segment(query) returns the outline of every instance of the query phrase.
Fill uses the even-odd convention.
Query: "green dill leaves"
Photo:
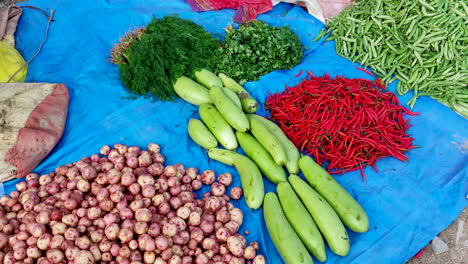
[[[161,100],[170,100],[177,96],[172,86],[178,78],[182,76],[193,77],[194,71],[204,68],[213,70],[218,60],[215,55],[215,51],[220,47],[220,41],[207,32],[200,26],[191,21],[174,16],[168,16],[161,19],[155,19],[143,30],[143,34],[127,34],[127,38],[123,39],[113,50],[112,61],[118,64],[122,80],[126,88],[133,93],[140,95],[151,96]],[[127,45],[119,50],[119,46]]]

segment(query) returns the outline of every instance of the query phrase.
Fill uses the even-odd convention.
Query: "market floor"
[[[451,224],[449,228],[440,233],[439,236],[448,246],[449,250],[440,254],[435,254],[431,248],[431,244],[427,245],[424,252],[420,258],[410,260],[405,264],[468,264],[468,208],[465,208],[461,215]],[[0,7],[15,3],[21,2],[26,0],[0,0]]]

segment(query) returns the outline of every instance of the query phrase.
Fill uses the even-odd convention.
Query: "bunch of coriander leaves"
[[[215,65],[218,61],[216,50],[220,47],[220,41],[207,32],[200,26],[189,20],[182,19],[176,16],[167,16],[160,19],[154,18],[148,26],[133,31],[122,38],[112,51],[112,57],[111,61],[119,66],[121,78],[126,88],[134,94],[148,96],[162,100],[169,100],[178,96],[173,89],[173,85],[180,76],[193,77],[194,70],[203,69],[214,70]]]
[[[248,81],[255,81],[261,76],[276,70],[289,69],[300,63],[303,56],[303,52],[302,45],[298,36],[287,27],[273,27],[264,22],[256,20],[249,23],[240,25],[237,30],[229,26],[226,30],[227,33],[223,45],[217,51],[220,60],[216,66],[216,71],[224,73],[242,84]]]

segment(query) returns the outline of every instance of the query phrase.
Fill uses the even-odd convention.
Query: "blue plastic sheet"
[[[142,98],[133,101],[124,98],[130,95],[121,84],[117,67],[109,62],[110,49],[126,31],[147,24],[153,16],[159,17],[169,14],[178,14],[201,25],[214,34],[224,34],[223,28],[233,24],[234,11],[228,10],[193,13],[184,1],[132,0],[108,0],[104,1],[88,0],[34,0],[23,4],[56,11],[54,20],[51,26],[49,38],[42,51],[29,67],[28,81],[63,83],[69,88],[71,97],[67,124],[63,137],[50,155],[41,163],[35,172],[48,173],[58,166],[69,163],[98,152],[101,145],[119,143],[144,147],[151,142],[160,143],[167,164],[182,163],[202,170],[213,169],[218,173],[231,172],[235,177],[234,186],[239,186],[238,174],[232,168],[208,159],[206,152],[191,141],[186,132],[188,119],[197,116],[197,108],[180,100],[173,102],[155,102]],[[429,98],[420,98],[413,110],[422,113],[412,119],[410,132],[419,148],[409,151],[409,162],[401,162],[393,158],[385,158],[377,163],[378,173],[369,168],[364,169],[368,180],[362,181],[358,172],[347,173],[336,178],[362,205],[368,213],[371,227],[369,232],[362,234],[350,232],[351,251],[347,257],[339,257],[328,251],[328,263],[341,264],[395,264],[407,261],[456,218],[467,204],[465,196],[468,192],[467,167],[468,138],[467,131],[468,121],[441,104]],[[323,25],[300,8],[282,4],[258,18],[274,25],[290,25],[300,36],[308,54],[299,65],[291,70],[273,72],[246,86],[256,99],[263,103],[269,93],[281,91],[285,86],[298,83],[301,79],[293,77],[301,70],[309,70],[319,76],[324,74],[341,75],[351,78],[371,78],[367,74],[355,68],[360,66],[336,55],[333,42],[313,42]],[[42,39],[47,21],[43,14],[35,10],[25,9],[18,28],[16,45],[27,60],[33,55]],[[264,224],[262,210],[253,211],[247,208],[244,201],[235,202],[245,213],[245,221],[240,231],[250,230],[249,241],[259,241],[260,253],[266,256],[268,263],[283,263],[273,245]],[[5,184],[6,194],[14,189],[14,181]],[[274,191],[274,185],[265,180],[267,191]],[[411,95],[399,97],[404,102],[410,99]],[[263,109],[258,112],[263,115],[267,114]],[[394,83],[389,90],[395,91]]]

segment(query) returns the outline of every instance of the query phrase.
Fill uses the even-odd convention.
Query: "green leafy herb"
[[[263,75],[276,70],[285,69],[289,69],[298,64],[303,56],[303,49],[299,37],[295,34],[287,27],[274,27],[260,21],[253,21],[253,22],[241,25],[237,31],[231,27],[227,28],[227,32],[223,46],[218,49],[220,60],[217,65],[216,71],[224,73],[242,84],[248,81],[254,81]]]
[[[203,28],[191,21],[174,16],[168,16],[161,19],[154,19],[145,29],[139,29],[127,34],[113,50],[111,61],[119,65],[121,78],[125,86],[132,92],[139,95],[148,95],[163,100],[169,100],[177,95],[173,89],[173,85],[178,78],[182,76],[193,77],[194,71],[204,68],[213,70],[217,61],[216,51],[220,46],[220,41],[207,32]]]

